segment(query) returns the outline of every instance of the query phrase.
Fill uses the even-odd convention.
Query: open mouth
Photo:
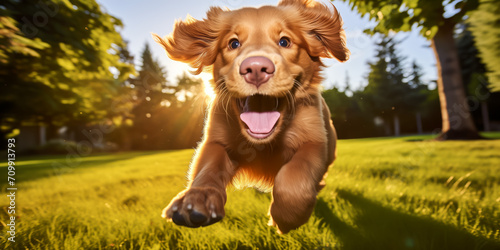
[[[265,139],[274,133],[279,119],[281,115],[279,111],[278,111],[280,103],[280,98],[262,95],[255,95],[239,99],[239,104],[241,112],[240,118],[246,126],[246,132],[252,137],[256,139]]]

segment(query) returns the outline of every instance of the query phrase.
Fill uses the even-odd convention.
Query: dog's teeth
[[[192,210],[193,207],[192,204],[188,204],[186,207],[188,210]]]
[[[173,206],[172,209],[174,212],[178,211],[178,206]]]
[[[215,212],[211,212],[213,213],[211,215],[213,219],[214,217],[214,220],[217,216]]]

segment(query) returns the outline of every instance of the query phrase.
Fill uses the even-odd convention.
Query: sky
[[[218,6],[236,9],[243,7],[257,7],[265,5],[276,5],[279,0],[256,0],[252,1],[236,0],[182,0],[178,1],[162,0],[144,0],[140,1],[124,0],[98,0],[105,11],[122,20],[124,26],[120,31],[124,39],[129,42],[129,50],[135,57],[136,65],[141,66],[140,57],[146,43],[150,45],[153,55],[167,71],[167,80],[172,84],[177,83],[177,77],[190,70],[186,64],[174,61],[168,58],[162,47],[153,41],[150,33],[156,33],[162,37],[171,34],[175,20],[185,19],[188,14],[197,19],[206,18],[206,12],[210,6]],[[351,52],[351,57],[345,64],[332,59],[323,60],[328,67],[324,69],[323,74],[325,78],[323,85],[325,89],[331,88],[335,85],[343,90],[347,73],[350,79],[350,89],[354,90],[362,88],[367,84],[366,77],[369,72],[368,62],[375,62],[375,48],[374,44],[377,40],[377,36],[365,35],[362,31],[375,25],[367,19],[369,17],[362,18],[356,11],[352,11],[348,4],[341,1],[333,0],[334,4],[342,16],[347,39],[347,46]],[[405,63],[409,68],[414,59],[423,70],[425,81],[437,80],[436,61],[429,42],[424,38],[420,36],[418,30],[410,32],[394,34],[394,38],[400,42],[397,47],[401,55],[406,57]],[[210,79],[210,74],[202,73],[201,78],[205,80]]]

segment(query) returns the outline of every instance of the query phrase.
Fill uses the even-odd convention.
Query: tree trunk
[[[423,130],[422,121],[421,113],[420,112],[416,112],[416,117],[417,133],[420,134],[418,135],[423,134]]]
[[[385,136],[390,136],[392,135],[390,126],[390,122],[384,119],[383,121],[383,125]]]
[[[461,77],[461,71],[458,59],[458,55],[453,36],[455,24],[452,20],[445,19],[444,24],[440,26],[436,34],[431,41],[431,46],[434,52],[437,62],[438,78],[437,82],[441,109],[442,121],[442,131],[437,140],[466,140],[481,139],[473,122],[469,109]]]
[[[394,136],[400,136],[400,123],[399,118],[397,114],[395,114],[393,118],[394,120]]]
[[[481,102],[481,108],[483,124],[483,130],[486,131],[490,131],[490,126],[489,115],[488,106],[487,102]]]
[[[46,132],[46,126],[39,126],[39,145],[41,145],[41,146],[45,145],[47,141]]]

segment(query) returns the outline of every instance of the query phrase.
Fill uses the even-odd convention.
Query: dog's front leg
[[[193,160],[191,167],[188,188],[177,195],[163,211],[162,217],[172,220],[175,224],[190,227],[197,227],[210,225],[221,220],[225,216],[224,207],[226,200],[226,186],[231,180],[234,174],[234,167],[223,146],[217,143],[207,143],[205,142],[198,151]]]
[[[278,227],[278,233],[285,233],[297,228],[307,222],[312,212],[316,202],[316,198],[321,181],[328,168],[326,160],[327,156],[326,147],[325,143],[306,143],[300,147],[289,162],[282,167],[276,176],[273,191],[273,200],[270,209],[270,225]]]

